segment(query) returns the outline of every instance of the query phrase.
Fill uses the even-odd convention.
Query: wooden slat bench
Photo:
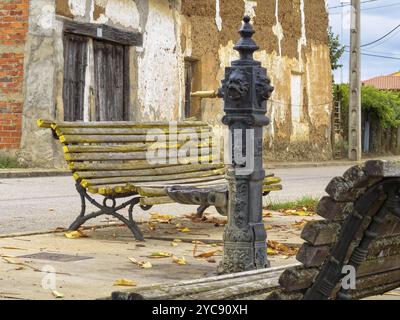
[[[62,144],[65,158],[76,182],[76,187],[82,202],[82,210],[75,222],[70,226],[70,230],[76,230],[88,220],[104,214],[112,215],[126,224],[138,240],[144,239],[132,216],[134,206],[138,204],[144,210],[148,210],[154,205],[172,203],[181,203],[199,205],[198,213],[202,214],[207,207],[214,205],[221,214],[226,213],[227,197],[227,182],[225,178],[225,166],[222,162],[220,155],[214,144],[210,126],[204,122],[196,121],[179,122],[171,128],[169,122],[136,123],[132,122],[57,122],[45,120],[38,120],[38,127],[52,129],[54,136],[58,138]],[[267,194],[272,191],[281,189],[279,178],[270,175],[265,178],[263,192]],[[167,153],[177,149],[179,157],[174,164],[167,160]],[[97,207],[100,210],[86,215],[86,200]],[[103,203],[99,203],[89,194],[104,196]],[[124,208],[128,208],[128,219],[117,212]],[[130,198],[118,206],[116,199]],[[191,197],[183,196],[189,192]],[[187,148],[190,142],[192,149]]]

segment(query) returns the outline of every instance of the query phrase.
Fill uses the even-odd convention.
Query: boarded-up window
[[[196,91],[201,90],[201,75],[199,62],[197,60],[190,58],[186,58],[185,63],[185,105],[184,114],[185,118],[192,118],[192,117],[200,119],[201,115],[201,99],[197,98],[191,98],[191,93]]]
[[[85,75],[87,63],[87,38],[82,36],[65,33],[64,36],[64,78],[63,91],[64,113],[64,121],[76,121],[83,120],[84,97],[85,83]]]
[[[291,79],[291,106],[292,122],[299,122],[301,121],[302,111],[302,75],[292,74]]]
[[[93,40],[94,57],[95,101],[96,121],[120,121],[129,120],[129,51],[127,47],[109,42]]]

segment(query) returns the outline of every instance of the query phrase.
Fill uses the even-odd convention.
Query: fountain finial
[[[249,63],[254,64],[258,63],[253,60],[253,53],[259,49],[259,48],[255,42],[252,38],[255,32],[250,22],[251,20],[250,16],[246,15],[243,19],[243,24],[239,32],[241,37],[233,49],[237,50],[240,54],[240,59],[234,63],[236,64],[245,62]]]

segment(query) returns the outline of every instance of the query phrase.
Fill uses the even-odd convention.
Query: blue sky
[[[361,0],[362,4],[361,19],[361,45],[366,44],[378,39],[400,24],[400,0]],[[362,71],[361,78],[365,80],[376,76],[389,74],[400,70],[400,28],[399,28],[385,39],[375,44],[362,49],[363,53],[393,57],[399,60],[387,59],[362,55]],[[332,8],[342,5],[340,0],[328,0],[330,23],[335,34],[339,35],[342,43],[348,46],[350,41],[349,32],[349,5],[344,6],[345,9],[340,8]],[[336,83],[340,83],[342,78],[344,82],[348,82],[349,54],[345,53],[342,59],[343,70],[336,70],[335,75],[335,79]],[[351,2],[348,0],[343,2]]]

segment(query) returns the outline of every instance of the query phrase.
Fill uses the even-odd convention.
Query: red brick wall
[[[5,150],[18,149],[20,145],[21,133],[21,117],[24,98],[23,97],[24,46],[28,25],[28,14],[29,0],[0,0],[0,149]]]

